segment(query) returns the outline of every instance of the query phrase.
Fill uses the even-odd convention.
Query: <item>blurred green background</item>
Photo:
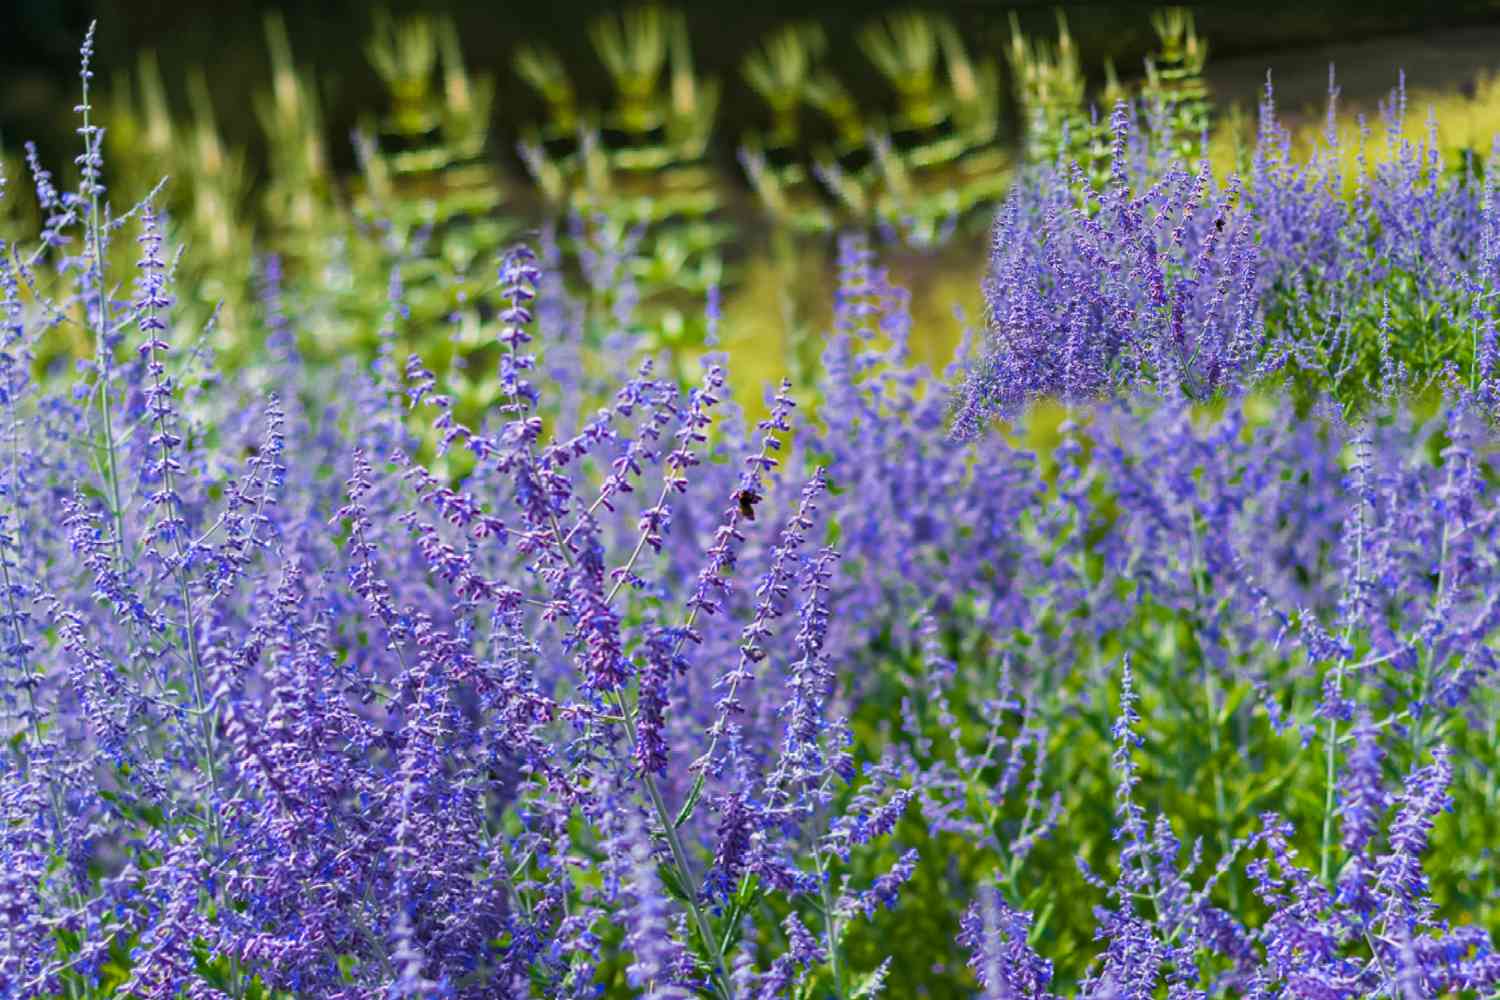
[[[245,95],[270,78],[262,19],[267,10],[282,11],[294,51],[315,62],[322,78],[331,132],[345,136],[361,111],[381,101],[381,84],[364,57],[363,42],[375,5],[347,0],[292,4],[247,0],[195,4],[148,0],[90,3],[73,0],[8,0],[0,48],[0,136],[9,144],[34,138],[47,153],[69,150],[70,125],[59,112],[73,104],[77,46],[89,20],[98,18],[100,74],[132,68],[138,52],[156,50],[170,89],[179,100],[187,72],[196,65],[208,71],[226,139],[255,146],[258,132]],[[1271,64],[1291,105],[1318,98],[1328,59],[1337,57],[1346,94],[1384,91],[1397,65],[1404,65],[1415,87],[1461,87],[1475,72],[1500,62],[1500,7],[1488,0],[1413,3],[1408,0],[1347,0],[1331,3],[1268,0],[1252,4],[1212,4],[1193,7],[1199,31],[1213,46],[1207,75],[1233,98],[1243,84],[1253,88]],[[831,38],[848,40],[873,14],[914,6],[940,10],[955,20],[976,51],[1002,52],[1010,40],[1008,13],[1017,11],[1024,29],[1050,31],[1055,9],[1065,10],[1087,73],[1096,77],[1105,56],[1122,69],[1137,66],[1153,45],[1148,3],[1078,4],[964,2],[925,4],[769,0],[755,4],[701,3],[684,6],[699,67],[736,84],[725,89],[720,111],[724,122],[754,120],[764,113],[754,94],[736,79],[737,65],[753,41],[789,19],[811,18],[825,25]],[[542,105],[508,65],[518,43],[540,42],[553,46],[574,66],[582,87],[605,88],[607,81],[591,55],[584,22],[622,5],[572,0],[527,4],[454,0],[441,3],[388,3],[392,14],[449,13],[459,26],[466,56],[476,69],[497,71],[496,137],[503,148],[518,132],[505,124],[537,115]],[[854,44],[834,44],[828,58],[859,94],[875,96],[881,87]],[[718,153],[732,163],[734,134],[726,131]],[[346,142],[333,151],[343,165],[353,167],[353,153]]]
[[[1099,170],[1106,139],[1092,114],[1124,95],[1169,108],[1186,155],[1207,155],[1221,176],[1244,165],[1267,69],[1273,71],[1282,120],[1305,136],[1321,126],[1330,63],[1337,64],[1345,128],[1374,111],[1404,68],[1418,135],[1427,104],[1440,104],[1441,140],[1449,152],[1486,151],[1500,124],[1500,3],[1266,2],[1163,10],[1151,5],[787,3],[642,8],[594,3],[279,4],[245,0],[196,5],[150,0],[98,3],[11,0],[0,42],[0,168],[16,182],[0,211],[0,238],[38,222],[28,208],[21,142],[35,140],[43,163],[68,183],[73,167],[78,42],[97,18],[95,109],[105,128],[111,199],[123,208],[169,174],[163,199],[189,266],[180,277],[178,322],[191,331],[217,309],[218,347],[231,363],[267,336],[249,305],[264,254],[277,253],[308,350],[329,357],[376,346],[391,268],[399,267],[413,313],[400,335],[454,380],[461,407],[484,408],[493,381],[482,377],[490,264],[498,247],[523,236],[554,245],[550,264],[566,272],[585,352],[620,326],[689,366],[706,346],[723,346],[747,395],[784,374],[811,381],[831,312],[833,235],[862,228],[882,239],[882,261],[912,294],[915,357],[941,366],[981,316],[985,226],[1017,165],[1063,152]],[[610,255],[630,258],[631,291],[623,298],[587,268]],[[718,339],[706,329],[705,304],[717,295],[724,304]]]

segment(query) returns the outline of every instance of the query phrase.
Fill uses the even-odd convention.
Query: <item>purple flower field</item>
[[[233,363],[215,356],[215,330],[176,322],[195,247],[177,239],[159,191],[124,204],[112,192],[90,88],[93,35],[84,44],[76,186],[33,157],[0,197],[36,199],[40,228],[0,249],[0,998],[295,998],[1204,998],[1500,997],[1500,520],[1499,167],[1491,156],[1454,165],[1401,138],[1401,99],[1368,139],[1392,154],[1355,178],[1334,144],[1296,155],[1267,89],[1250,173],[1223,179],[1162,141],[1147,108],[1117,104],[1101,177],[1062,157],[1019,173],[993,222],[983,327],[941,373],[913,364],[911,303],[864,234],[838,237],[836,301],[816,380],[735,400],[721,353],[679,363],[612,336],[584,363],[570,293],[549,268],[550,228],[490,264],[482,324],[495,403],[475,414],[409,328],[408,290],[392,267],[369,356],[312,359],[327,315],[302,309],[274,255],[254,261],[256,350]]]

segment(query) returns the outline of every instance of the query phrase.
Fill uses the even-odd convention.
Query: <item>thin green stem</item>
[[[1204,689],[1207,706],[1207,723],[1210,746],[1212,775],[1215,799],[1215,815],[1221,850],[1227,854],[1231,848],[1233,839],[1227,826],[1228,812],[1223,773],[1220,764],[1222,744],[1218,714],[1218,677],[1210,667],[1198,639],[1198,630],[1207,598],[1201,554],[1201,532],[1199,514],[1195,509],[1190,515],[1192,564],[1190,568],[1194,586],[1193,637],[1204,678]],[[1232,880],[1229,888],[1232,905],[1238,905],[1238,891]]]
[[[629,558],[618,572],[618,577],[613,586],[605,598],[604,604],[609,605],[623,588],[629,578],[634,566],[648,543],[649,533],[643,530]],[[670,482],[664,482],[662,489],[657,499],[656,507],[660,507],[666,501],[670,488]]]
[[[105,285],[104,244],[98,181],[88,184],[90,205],[88,238],[91,249],[93,289],[97,299],[93,328],[96,350],[98,407],[104,441],[106,486],[115,527],[116,554],[119,566],[125,564],[127,548],[110,402],[110,386],[113,361],[108,343],[109,321],[109,298]],[[88,79],[86,74],[82,82],[82,99],[80,107],[83,123],[86,156],[91,156],[98,149],[92,126]]]
[[[822,853],[815,844],[812,849],[813,858],[820,883],[822,909],[828,938],[830,966],[834,980],[835,996],[838,1000],[842,1000],[846,996],[839,942],[840,942],[837,917],[831,891],[831,883],[828,870],[824,863]]]
[[[1434,654],[1434,650],[1430,643],[1421,657],[1413,706],[1421,705],[1420,711],[1414,712],[1411,730],[1413,757],[1413,766],[1417,765],[1425,751],[1428,737],[1426,722],[1428,707],[1424,703],[1427,699],[1431,682]],[[1445,521],[1440,540],[1438,579],[1431,606],[1435,613],[1441,605],[1447,584],[1448,554],[1450,539],[1449,522]],[[1449,467],[1449,481],[1451,486],[1454,471]]]
[[[1325,740],[1325,792],[1320,854],[1320,878],[1326,884],[1331,883],[1332,878],[1338,732],[1337,713],[1330,710]],[[1363,549],[1365,526],[1365,502],[1363,492],[1363,473],[1360,478],[1355,536],[1355,571],[1353,585],[1357,602],[1364,584],[1363,573]],[[1345,673],[1348,662],[1348,654],[1341,654],[1335,673],[1334,697],[1342,698]],[[1347,650],[1353,634],[1355,612],[1351,607],[1342,638],[1342,648]],[[1358,461],[1365,461],[1361,455]]]
[[[1005,884],[1010,890],[1015,901],[1020,902],[1017,886],[1021,859],[1012,849],[1008,854],[1005,878]],[[1036,801],[1034,796],[1028,796],[1027,806],[1021,822],[1019,837],[1023,838],[1028,835],[1031,821],[1035,811]],[[992,806],[991,813],[986,825],[988,829],[993,829],[998,815],[999,804]]]
[[[1333,844],[1338,735],[1337,730],[1337,719],[1330,713],[1325,741],[1325,791],[1320,856],[1320,877],[1325,884],[1331,882]],[[1335,672],[1335,692],[1338,697],[1342,697],[1344,675],[1347,659],[1341,657]]]
[[[694,874],[677,826],[653,775],[643,770],[641,779],[669,847],[695,927],[712,959],[722,992],[728,1000],[733,1000],[734,991],[720,943],[698,901],[700,886]],[[622,694],[616,690],[611,696],[624,720],[630,742],[633,747],[637,740],[635,721],[632,713],[628,711]]]

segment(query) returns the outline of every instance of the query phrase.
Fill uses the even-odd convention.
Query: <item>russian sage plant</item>
[[[1261,379],[1278,367],[1318,371],[1293,327],[1321,307],[1291,265],[1312,230],[1277,219],[1336,216],[1316,281],[1330,301],[1407,279],[1370,272],[1369,241],[1393,234],[1381,261],[1447,262],[1432,294],[1475,345],[1489,343],[1489,259],[1457,247],[1490,212],[1466,187],[1426,201],[1398,168],[1352,208],[1269,159],[1251,181],[1227,187],[1152,150],[1119,109],[1111,186],[1085,198],[1023,180],[999,219],[989,345],[938,375],[912,365],[910,301],[857,236],[840,241],[837,299],[814,408],[783,382],[751,421],[729,396],[724,357],[704,357],[689,383],[635,348],[625,287],[603,349],[625,377],[603,389],[582,373],[574,303],[548,274],[556,231],[503,254],[485,291],[491,403],[474,417],[422,353],[401,350],[410,320],[399,266],[385,297],[345,316],[377,354],[319,365],[305,351],[332,316],[291,306],[276,257],[256,262],[261,355],[230,379],[173,303],[182,247],[156,195],[114,212],[85,89],[79,188],[62,192],[33,155],[40,232],[0,251],[0,562],[4,756],[0,760],[0,995],[20,997],[820,997],[1491,996],[1500,984],[1500,882],[1484,863],[1495,840],[1497,536],[1493,372],[1443,370],[1419,394],[1394,347],[1386,365],[1327,369],[1321,392]],[[628,249],[600,250],[600,281],[628,272]],[[1360,379],[1363,406],[1336,395]]]

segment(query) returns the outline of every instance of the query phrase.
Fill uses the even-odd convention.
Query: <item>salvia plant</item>
[[[63,187],[34,154],[27,168],[40,225],[0,246],[0,736],[0,995],[18,997],[836,997],[1494,997],[1500,988],[1495,637],[1500,620],[1488,188],[1409,155],[1348,191],[1322,158],[1295,163],[1267,105],[1254,175],[1222,185],[1115,111],[1107,185],[1064,163],[1022,179],[998,217],[987,326],[942,374],[914,365],[911,302],[860,236],[843,238],[817,393],[783,382],[752,408],[734,403],[723,355],[688,364],[644,356],[631,325],[629,242],[579,239],[595,284],[615,288],[599,345],[612,377],[584,362],[578,302],[558,281],[556,228],[499,255],[462,335],[483,337],[490,396],[471,408],[435,370],[394,265],[380,301],[336,315],[288,298],[280,259],[257,258],[247,306],[269,335],[232,379],[201,329],[174,316],[193,276],[159,190],[128,208],[112,205],[92,95],[93,33],[84,42],[76,186]],[[376,342],[375,360],[310,358],[303,347],[334,321]],[[1381,317],[1375,369],[1340,360],[1370,315]],[[373,225],[374,255],[400,260],[412,247]],[[1420,351],[1470,350],[1422,367]]]
[[[1242,393],[1272,381],[1289,383],[1301,400],[1328,392],[1349,407],[1405,382],[1462,382],[1475,397],[1494,398],[1496,365],[1493,311],[1495,184],[1471,158],[1460,173],[1443,169],[1434,137],[1418,147],[1403,138],[1404,90],[1398,87],[1383,108],[1385,160],[1371,171],[1345,176],[1333,120],[1338,88],[1330,86],[1327,140],[1304,160],[1293,155],[1268,84],[1260,111],[1260,134],[1247,177],[1216,178],[1205,161],[1193,165],[1153,139],[1131,106],[1121,101],[1112,113],[1113,146],[1108,179],[1093,184],[1075,160],[1042,167],[1015,185],[997,216],[985,289],[990,331],[982,362],[974,366],[960,424],[965,427],[988,412],[1009,413],[1039,394],[1074,400],[1095,398],[1144,382],[1194,400]]]

